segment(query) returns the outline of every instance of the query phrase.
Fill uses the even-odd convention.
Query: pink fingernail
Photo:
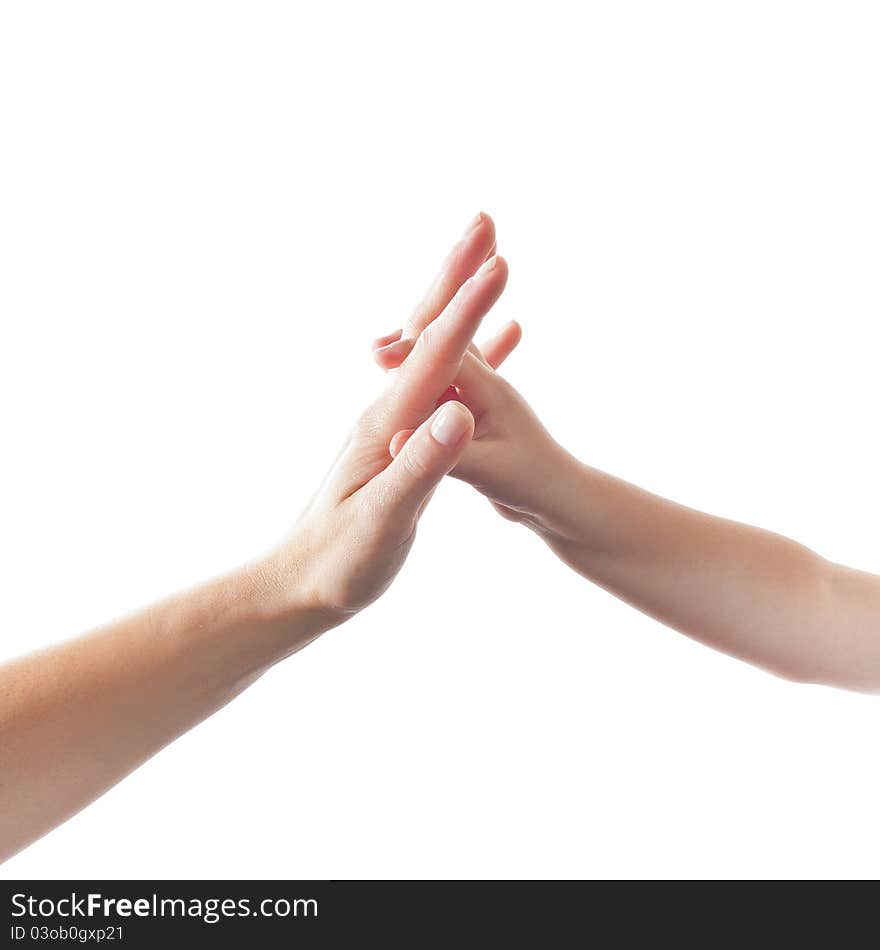
[[[491,272],[495,267],[499,256],[494,255],[484,262],[477,271],[474,278],[480,278],[485,276]]]
[[[371,345],[374,350],[380,349],[396,341],[400,338],[402,331],[399,329],[391,333],[375,339]]]
[[[431,424],[431,434],[436,441],[446,447],[452,447],[458,444],[466,433],[469,427],[469,420],[464,411],[459,406],[452,404],[445,404],[437,412]]]
[[[402,357],[407,356],[413,347],[412,341],[408,340],[399,340],[378,348],[373,351],[375,355],[381,354],[385,356],[399,355]]]

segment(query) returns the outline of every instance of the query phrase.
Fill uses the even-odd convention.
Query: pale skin
[[[481,214],[469,227],[403,329],[378,340],[373,354],[383,368],[396,371],[390,386],[362,415],[321,487],[282,547],[245,567],[93,633],[0,666],[0,860],[7,858],[84,807],[167,744],[234,698],[273,665],[363,609],[389,587],[411,546],[419,516],[445,473],[472,483],[506,517],[532,528],[564,562],[589,579],[673,628],[787,678],[869,691],[880,688],[880,578],[828,562],[790,539],[676,505],[579,462],[552,439],[518,392],[495,371],[520,340],[519,324],[510,323],[479,349],[471,341],[478,324],[503,291],[508,267],[497,255],[493,221]]]
[[[481,352],[472,345],[449,394],[468,406],[476,421],[475,434],[451,474],[473,485],[489,499],[500,513],[531,528],[575,571],[654,618],[706,644],[792,680],[872,692],[880,689],[880,577],[830,562],[797,542],[767,531],[715,517],[666,500],[580,462],[553,440],[520,394],[494,370],[519,341],[520,327],[511,323]],[[373,356],[387,370],[406,365],[415,342],[429,326],[417,313],[404,328],[376,341]],[[400,451],[410,434],[403,430],[392,439],[391,452]],[[494,226],[487,216],[480,227],[485,228],[494,247]]]
[[[474,420],[466,407],[455,401],[437,405],[458,373],[473,334],[502,291],[507,277],[507,263],[495,253],[479,217],[456,245],[414,316],[426,329],[393,382],[361,416],[319,490],[280,549],[227,576],[175,596],[122,621],[0,667],[0,860],[6,859],[84,807],[167,744],[231,700],[269,668],[366,607],[389,587],[412,545],[418,520],[440,480],[458,462],[473,433]],[[416,428],[404,451],[390,455],[390,441],[396,432]]]

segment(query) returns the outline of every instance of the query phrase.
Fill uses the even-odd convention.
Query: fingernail
[[[402,339],[374,349],[375,354],[382,354],[387,356],[394,354],[407,354],[413,349],[413,341],[406,339]]]
[[[484,262],[477,271],[474,278],[480,278],[485,276],[493,270],[497,264],[498,256],[494,255]]]
[[[459,443],[469,428],[469,420],[461,408],[451,403],[443,406],[438,410],[431,425],[431,434],[438,443],[447,447],[453,447]]]
[[[402,331],[399,329],[391,333],[375,339],[370,346],[375,350],[380,349],[396,341],[400,338]]]
[[[471,221],[463,233],[462,238],[466,237],[481,224],[485,217],[485,212],[480,211]]]

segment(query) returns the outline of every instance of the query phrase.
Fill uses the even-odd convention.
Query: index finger
[[[437,276],[422,300],[414,309],[403,330],[403,337],[415,338],[446,308],[462,285],[495,250],[495,226],[491,216],[481,211],[470,223],[462,236],[447,256]]]
[[[435,409],[436,402],[454,381],[465,353],[482,320],[503,292],[508,274],[507,261],[497,256],[485,262],[475,275],[464,283],[440,315],[422,331],[411,353],[401,368],[389,394],[393,404],[389,408],[389,425],[393,427],[388,436],[403,428],[416,428]]]

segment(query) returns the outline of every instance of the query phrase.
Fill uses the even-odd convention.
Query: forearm
[[[11,855],[88,804],[168,743],[223,706],[271,666],[333,624],[321,611],[310,609],[283,592],[272,569],[249,568],[186,592],[112,625],[34,655],[24,657],[0,667],[0,860]]]
[[[569,456],[558,462],[559,479],[540,517],[529,521],[555,552],[579,573],[660,621],[710,645],[795,680],[814,681],[867,690],[880,688],[880,578],[832,564],[803,546],[779,535],[694,511],[581,464]]]
[[[10,855],[84,806],[173,739],[221,707],[276,662],[373,602],[390,585],[411,547],[419,518],[438,484],[459,461],[474,436],[474,416],[454,399],[437,403],[455,379],[482,318],[500,296],[506,282],[507,264],[496,253],[492,220],[480,214],[456,246],[413,318],[420,329],[431,324],[431,332],[411,348],[411,356],[392,384],[363,412],[321,487],[297,521],[291,540],[260,564],[171,599],[136,616],[60,646],[0,667],[0,859]],[[403,433],[408,435],[391,456],[391,445]]]

